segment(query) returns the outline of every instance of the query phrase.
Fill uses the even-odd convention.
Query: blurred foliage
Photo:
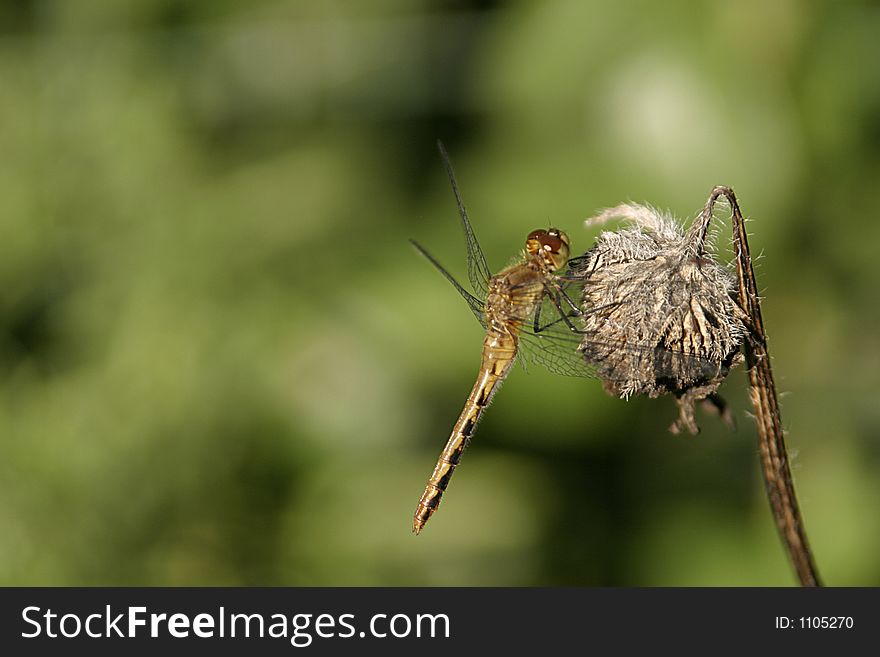
[[[820,569],[830,585],[880,585],[880,441],[877,245],[880,237],[873,186],[880,172],[880,24],[880,11],[869,2],[469,2],[91,1],[33,0],[0,3],[0,583],[19,585],[787,585],[795,583],[767,508],[743,373],[735,372],[723,388],[739,419],[736,433],[701,415],[702,435],[676,438],[665,431],[676,412],[671,399],[619,401],[604,394],[599,383],[517,368],[497,397],[436,516],[418,539],[410,534],[411,511],[477,372],[480,328],[453,290],[406,242],[414,236],[463,278],[463,245],[454,203],[433,142],[446,140],[478,235],[495,270],[516,254],[527,231],[552,223],[569,232],[579,253],[592,244],[582,218],[623,200],[646,201],[691,218],[715,184],[732,185],[749,216],[774,361],[802,507]],[[729,244],[727,225],[716,243]]]

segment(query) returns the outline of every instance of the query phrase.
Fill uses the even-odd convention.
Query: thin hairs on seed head
[[[666,239],[672,239],[681,235],[681,231],[674,217],[668,213],[663,213],[649,205],[642,205],[631,203],[627,203],[606,209],[585,221],[587,227],[602,224],[614,219],[624,219],[636,226]]]
[[[713,220],[710,224],[708,229],[703,239],[703,250],[707,252],[714,253],[718,253],[718,242],[722,232],[720,224],[722,218],[719,214],[717,207],[713,211]],[[700,212],[692,219],[691,223],[698,221],[700,217]],[[732,247],[732,239],[728,239],[728,246]]]
[[[671,215],[645,205],[626,203],[606,210],[586,221],[591,227],[619,217],[632,224],[616,231],[602,231],[592,249],[576,262],[574,274],[584,280],[581,304],[584,336],[579,348],[587,363],[596,367],[608,391],[625,398],[639,393],[653,397],[672,392],[678,399],[682,417],[673,425],[674,432],[684,428],[693,433],[698,430],[693,418],[694,402],[712,396],[731,368],[741,360],[738,350],[746,334],[742,311],[735,302],[736,279],[728,265],[717,262],[706,240],[713,216],[701,213],[686,230]]]

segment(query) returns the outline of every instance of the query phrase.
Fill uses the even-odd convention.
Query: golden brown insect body
[[[413,521],[413,531],[418,534],[436,509],[465,448],[473,434],[483,412],[501,382],[510,370],[517,353],[520,328],[533,317],[548,291],[555,289],[555,273],[566,265],[569,253],[569,238],[562,232],[552,228],[548,230],[536,230],[528,235],[523,261],[505,269],[490,279],[484,307],[486,334],[484,339],[481,366],[474,386],[443,450],[416,508]]]

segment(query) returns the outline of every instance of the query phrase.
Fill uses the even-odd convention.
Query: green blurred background
[[[880,448],[877,182],[880,166],[880,9],[868,2],[435,2],[406,0],[371,2],[32,0],[0,3],[0,582],[9,585],[791,585],[795,581],[772,522],[760,475],[744,374],[737,370],[722,389],[739,419],[735,433],[700,414],[701,436],[672,436],[665,430],[677,413],[671,399],[621,401],[605,395],[599,382],[516,368],[488,412],[438,513],[419,538],[410,533],[411,513],[477,372],[481,330],[455,292],[406,241],[415,237],[465,280],[463,236],[434,140],[447,142],[476,231],[494,270],[509,262],[530,230],[551,224],[569,231],[578,254],[597,236],[581,219],[621,200],[647,201],[690,219],[716,183],[733,186],[751,223],[765,314],[801,504],[820,570],[830,585],[880,585]],[[730,244],[727,224],[717,244]]]

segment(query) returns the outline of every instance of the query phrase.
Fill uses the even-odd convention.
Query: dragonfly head
[[[570,247],[570,240],[564,232],[554,228],[546,229],[539,229],[531,232],[528,236],[526,242],[526,250],[529,255],[540,258],[551,271],[557,271],[565,267],[569,257]]]

